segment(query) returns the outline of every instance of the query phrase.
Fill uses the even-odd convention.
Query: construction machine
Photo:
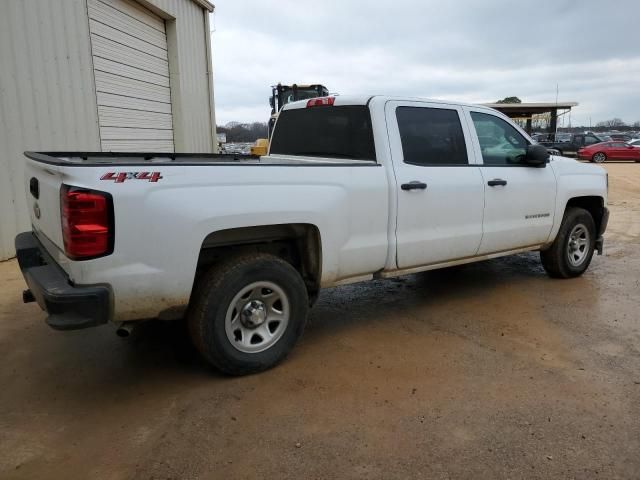
[[[266,155],[268,149],[272,131],[279,113],[283,106],[291,102],[326,96],[329,96],[329,90],[324,86],[320,84],[300,85],[296,84],[290,85],[283,85],[279,83],[271,87],[272,93],[268,100],[271,107],[271,115],[268,124],[268,139],[258,139],[251,148],[251,154],[256,155]]]

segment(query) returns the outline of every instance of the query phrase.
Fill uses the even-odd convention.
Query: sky
[[[215,98],[217,123],[268,121],[270,86],[279,83],[321,83],[337,94],[381,94],[453,100],[475,103],[492,102],[508,96],[517,96],[524,102],[556,101],[556,87],[559,101],[577,101],[580,105],[571,112],[571,125],[589,125],[618,116],[629,124],[640,120],[640,0],[532,0],[395,0],[391,1],[331,0],[214,0],[216,10],[211,19]],[[566,116],[561,118],[566,127],[570,119]]]

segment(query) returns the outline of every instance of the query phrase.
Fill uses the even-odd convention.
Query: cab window
[[[468,160],[465,140],[457,110],[425,107],[397,107],[396,114],[405,163],[421,166],[445,166],[468,165]]]
[[[477,133],[482,153],[483,161],[484,165],[524,165],[524,159],[529,142],[512,126],[502,119],[490,114],[475,112],[471,112],[471,116]]]
[[[280,112],[272,138],[270,150],[271,154],[349,159],[354,160],[375,161],[376,157],[371,119],[368,107],[361,105],[348,105],[346,106],[324,106],[307,108],[287,109]]]

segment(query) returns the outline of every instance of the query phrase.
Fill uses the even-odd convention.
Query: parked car
[[[616,141],[617,142],[621,141],[624,142],[628,142],[632,139],[631,135],[625,134],[610,134],[609,136],[612,141]]]
[[[636,148],[628,143],[620,142],[606,142],[597,144],[582,148],[578,152],[578,158],[592,161],[597,163],[601,163],[607,160],[629,160],[637,162],[640,162],[640,149]]]
[[[602,142],[604,140],[591,132],[587,134],[571,134],[567,140],[561,141],[547,141],[539,142],[541,145],[558,150],[561,155],[573,155],[577,154],[578,150],[582,147]]]
[[[540,251],[542,265],[551,277],[574,278],[586,271],[595,251],[601,253],[608,217],[606,172],[600,167],[550,155],[505,115],[483,106],[383,96],[343,96],[317,98],[285,105],[277,120],[268,155],[259,158],[196,154],[121,153],[26,153],[26,190],[33,228],[15,238],[18,260],[29,289],[24,294],[24,301],[36,301],[48,314],[47,323],[55,329],[70,330],[116,322],[124,335],[138,320],[156,317],[186,321],[195,346],[210,364],[229,374],[248,374],[272,367],[286,356],[303,333],[309,309],[322,288],[413,273],[531,251]]]
[[[640,139],[635,139],[630,141],[629,140],[628,144],[633,146],[636,147],[640,147]]]

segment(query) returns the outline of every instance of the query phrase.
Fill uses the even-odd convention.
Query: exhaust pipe
[[[121,322],[117,328],[116,332],[117,336],[121,337],[122,338],[126,338],[130,336],[133,330],[133,323],[131,322]]]

